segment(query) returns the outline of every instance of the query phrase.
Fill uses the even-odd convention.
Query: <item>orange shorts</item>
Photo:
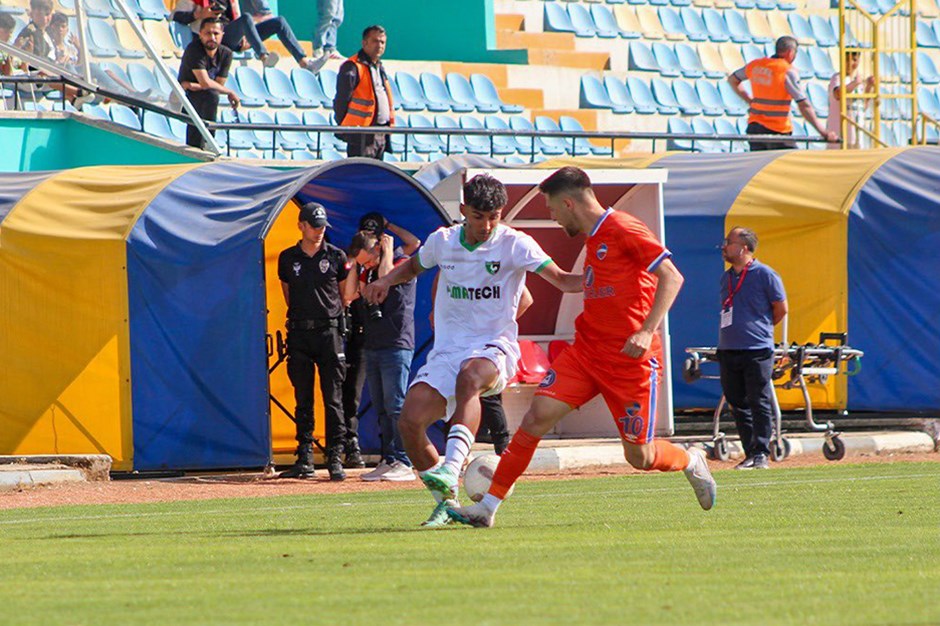
[[[576,343],[564,350],[553,363],[537,389],[536,394],[559,400],[578,408],[600,393],[609,408],[623,440],[635,444],[643,444],[653,441],[660,380],[660,362],[654,357],[636,360],[619,353],[588,353]]]

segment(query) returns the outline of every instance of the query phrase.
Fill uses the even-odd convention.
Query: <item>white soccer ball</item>
[[[480,502],[489,489],[500,457],[494,454],[484,454],[474,458],[467,467],[464,476],[464,489],[469,498],[475,502]],[[507,499],[512,493],[514,487],[506,495]]]

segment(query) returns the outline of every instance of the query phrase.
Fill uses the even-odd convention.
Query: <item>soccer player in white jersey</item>
[[[563,292],[581,292],[582,276],[562,271],[530,236],[500,223],[501,213],[508,200],[504,185],[489,175],[478,175],[464,184],[461,211],[465,222],[433,232],[412,259],[363,289],[367,301],[381,303],[391,286],[410,280],[425,270],[438,266],[440,279],[435,296],[435,339],[433,349],[409,388],[398,425],[408,456],[437,503],[425,526],[439,526],[451,522],[445,510],[456,505],[459,473],[473,443],[481,418],[480,397],[500,393],[516,372],[520,354],[517,339],[516,313],[525,284],[525,272],[535,272]],[[454,403],[444,460],[426,436],[428,426],[451,413],[449,403]]]

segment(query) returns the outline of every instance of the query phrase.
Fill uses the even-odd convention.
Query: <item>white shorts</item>
[[[440,393],[447,401],[446,416],[440,416],[448,422],[453,415],[456,406],[455,397],[456,379],[462,364],[469,359],[484,358],[492,362],[498,370],[497,381],[493,387],[481,394],[481,397],[496,395],[502,392],[517,372],[517,361],[511,358],[506,352],[495,345],[489,344],[481,349],[470,349],[458,352],[442,353],[432,352],[424,366],[419,370],[409,387],[419,383],[426,383]]]

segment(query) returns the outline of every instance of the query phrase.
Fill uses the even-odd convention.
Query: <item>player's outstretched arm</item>
[[[583,288],[583,275],[564,271],[553,261],[543,267],[537,274],[564,293],[571,293],[580,292]]]
[[[666,314],[671,307],[684,281],[683,276],[675,266],[670,259],[664,259],[652,273],[658,278],[658,282],[650,313],[639,330],[629,337],[622,350],[627,355],[634,358],[640,358],[644,355],[651,345],[653,334],[662,322]]]
[[[407,282],[418,276],[424,269],[420,264],[417,256],[410,258],[407,262],[399,264],[390,272],[384,276],[367,285],[363,289],[363,295],[370,304],[378,304],[384,301],[387,296],[389,290],[392,286]]]

